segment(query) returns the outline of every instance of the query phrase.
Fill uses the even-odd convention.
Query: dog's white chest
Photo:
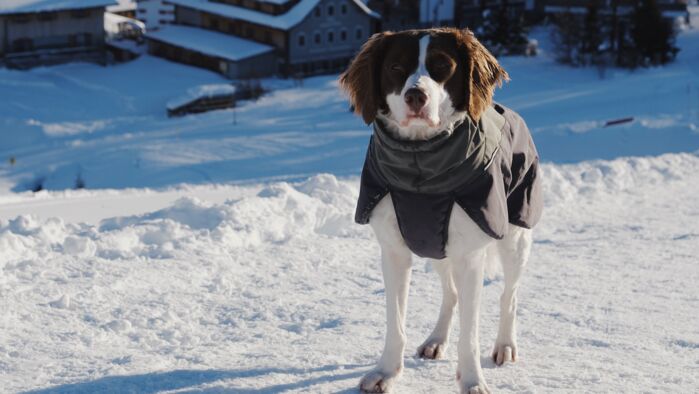
[[[481,230],[479,226],[470,218],[458,204],[454,203],[451,212],[448,224],[445,252],[447,257],[462,256],[481,250],[494,239]],[[379,241],[384,248],[394,248],[398,247],[405,248],[405,242],[399,226],[393,203],[389,193],[377,204],[372,213],[370,223]]]

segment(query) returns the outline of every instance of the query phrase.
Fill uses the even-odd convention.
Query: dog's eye
[[[399,64],[395,63],[390,66],[390,69],[392,72],[403,73],[404,71],[403,67]]]
[[[436,70],[443,71],[447,70],[451,68],[451,63],[447,61],[440,59],[432,62],[431,63],[432,68]]]

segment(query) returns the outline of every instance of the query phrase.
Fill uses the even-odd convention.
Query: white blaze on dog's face
[[[349,94],[356,111],[370,124],[378,117],[394,133],[401,138],[415,140],[427,139],[444,130],[467,115],[477,121],[486,107],[492,103],[492,95],[495,85],[507,78],[507,73],[500,67],[495,59],[476,39],[470,31],[454,29],[407,30],[399,33],[380,33],[373,36],[364,46],[340,80],[341,85]]]
[[[391,131],[406,139],[427,139],[444,129],[451,123],[463,116],[461,111],[456,111],[444,85],[444,81],[437,81],[429,72],[427,66],[427,60],[431,35],[424,34],[419,40],[419,48],[417,66],[405,81],[399,92],[393,91],[388,94],[385,99],[388,106],[388,111],[379,113],[379,117],[386,123]],[[438,54],[432,63],[438,63],[437,67],[451,73],[455,67],[453,60],[442,54]],[[406,64],[395,63],[389,64],[386,72],[395,73],[400,77],[406,74]]]

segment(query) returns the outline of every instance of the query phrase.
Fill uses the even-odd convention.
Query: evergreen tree
[[[523,54],[526,50],[528,42],[527,32],[524,23],[523,16],[519,13],[515,15],[507,0],[503,0],[498,8],[484,11],[484,18],[481,30],[481,38],[490,51],[496,55],[519,54]]]
[[[587,8],[584,20],[581,40],[580,55],[579,63],[583,65],[598,65],[602,59],[604,27],[600,20],[598,12],[598,6],[594,3],[590,3]]]
[[[580,44],[581,40],[580,34],[581,28],[579,20],[571,12],[565,12],[555,16],[553,20],[554,28],[551,36],[557,61],[564,64],[578,65]]]
[[[670,21],[664,19],[656,1],[657,0],[640,0],[634,10],[631,22],[631,37],[636,57],[636,64],[643,66],[663,64],[667,63],[673,60],[678,50],[675,45],[675,32]]]

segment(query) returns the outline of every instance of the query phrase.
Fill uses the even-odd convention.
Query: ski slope
[[[378,246],[369,228],[352,222],[360,169],[370,132],[349,110],[332,77],[310,78],[297,87],[291,81],[263,80],[273,91],[256,102],[231,110],[174,119],[165,117],[165,103],[194,86],[224,83],[217,75],[145,56],[134,62],[109,68],[75,64],[19,72],[0,69],[0,393],[30,392],[35,393],[196,393],[355,392],[360,377],[372,368],[382,349],[385,319]],[[481,313],[481,348],[485,377],[494,393],[560,393],[605,392],[689,393],[699,391],[699,267],[699,34],[689,31],[681,36],[679,61],[669,67],[631,72],[610,69],[602,80],[595,70],[569,69],[555,65],[549,57],[502,59],[513,80],[496,94],[498,100],[520,112],[530,125],[544,162],[545,210],[519,296],[519,362],[499,369],[487,358],[496,334],[501,278],[495,271],[486,282]],[[399,393],[454,392],[456,326],[444,361],[424,361],[412,356],[437,321],[441,290],[431,262],[415,258],[408,309],[406,370],[394,390]],[[630,116],[636,120],[623,126],[604,128],[605,121]],[[88,189],[71,190],[79,173]],[[25,191],[39,180],[46,189],[36,193]]]

